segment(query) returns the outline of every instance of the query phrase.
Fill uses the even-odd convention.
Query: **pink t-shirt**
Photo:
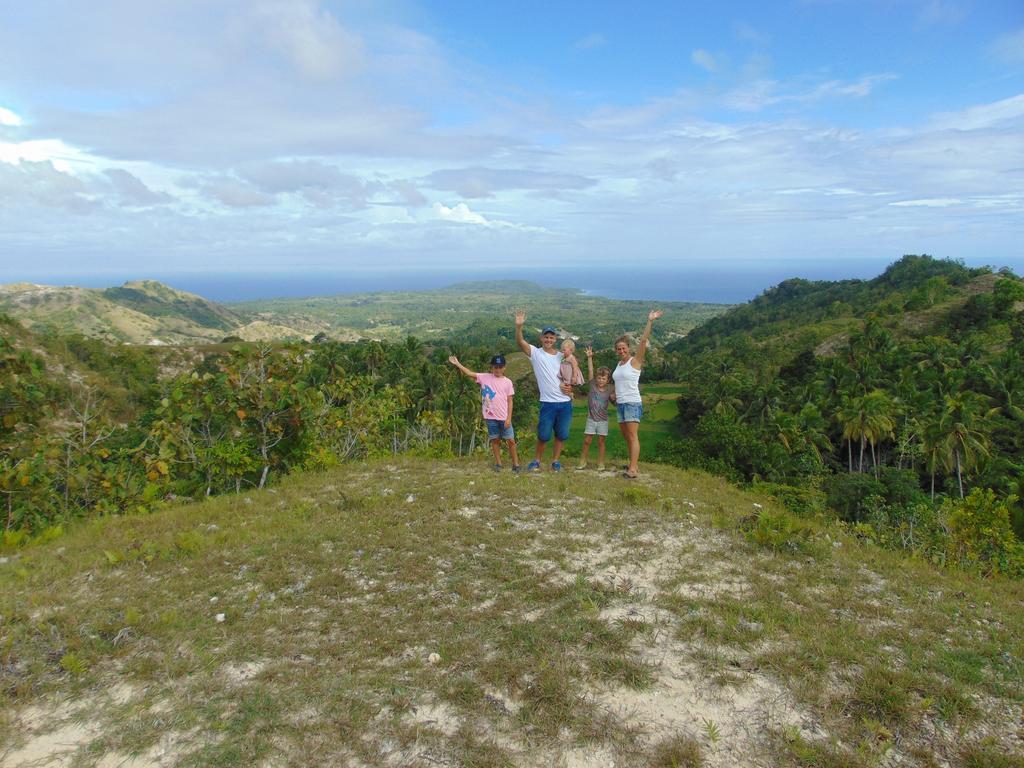
[[[481,386],[483,414],[485,419],[494,419],[504,421],[508,418],[508,397],[514,395],[514,385],[508,377],[497,377],[490,373],[482,373],[477,375],[477,383]]]

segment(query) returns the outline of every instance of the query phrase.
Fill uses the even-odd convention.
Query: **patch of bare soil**
[[[600,613],[609,621],[627,621],[645,624],[649,630],[638,634],[633,649],[654,671],[654,683],[641,691],[622,686],[593,689],[587,694],[603,709],[641,737],[648,745],[683,734],[700,742],[707,767],[772,766],[767,743],[770,732],[782,729],[794,729],[810,741],[822,737],[814,717],[795,702],[782,684],[767,675],[737,668],[727,685],[715,680],[697,659],[700,648],[677,638],[677,617],[655,605],[658,597],[668,591],[706,598],[721,594],[742,594],[749,586],[729,554],[729,544],[719,532],[694,525],[648,533],[627,544],[611,542],[574,554],[569,570],[553,569],[549,561],[541,566],[550,579],[567,580],[580,572],[590,573],[625,597]],[[611,750],[601,744],[564,750],[555,764],[585,768],[618,764]],[[700,561],[700,579],[675,586],[681,571]]]

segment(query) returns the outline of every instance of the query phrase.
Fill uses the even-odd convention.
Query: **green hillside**
[[[207,328],[226,330],[239,326],[239,318],[225,308],[196,295],[177,290],[156,281],[136,281],[125,283],[122,287],[109,288],[102,291],[105,297],[117,303],[156,318],[177,318]]]
[[[515,309],[523,309],[528,312],[527,335],[551,323],[585,342],[609,347],[614,339],[626,331],[639,331],[652,302],[618,300],[586,295],[576,290],[564,288],[547,288],[525,281],[464,282],[437,290],[384,292],[305,298],[283,298],[230,304],[231,309],[253,320],[267,320],[285,325],[303,323],[325,323],[327,336],[351,335],[396,341],[411,335],[423,340],[458,338],[465,344],[494,343],[502,339],[511,339],[514,332],[512,317]],[[697,325],[727,309],[729,305],[675,302],[657,302],[665,313],[661,321],[662,340],[683,336]]]
[[[795,508],[829,510],[881,541],[934,558],[955,501],[977,494],[967,505],[984,505],[1000,534],[990,547],[968,548],[961,558],[989,560],[983,568],[1024,573],[1021,539],[1024,535],[1024,464],[1024,409],[1024,282],[1007,270],[995,273],[925,256],[905,256],[873,280],[832,282],[786,281],[668,345],[656,366],[661,377],[681,383],[676,437],[661,442],[657,458],[677,465],[707,469],[739,482],[771,483]]]
[[[0,764],[95,766],[412,765],[825,766],[1022,766],[1020,709],[1024,701],[1024,593],[1020,582],[987,581],[894,556],[829,527],[791,517],[771,503],[702,474],[649,466],[638,485],[598,472],[495,476],[483,460],[446,461],[401,459],[289,478],[273,489],[165,509],[155,514],[80,522],[58,538],[0,556]]]
[[[116,343],[141,344],[192,344],[219,341],[230,330],[239,332],[244,322],[228,310],[199,296],[174,289],[154,281],[127,282],[119,288],[97,289],[26,284],[0,285],[0,309],[26,326],[42,331],[83,335]]]

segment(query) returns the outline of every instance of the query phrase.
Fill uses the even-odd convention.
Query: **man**
[[[564,443],[568,439],[572,417],[571,386],[560,383],[559,372],[563,356],[555,347],[557,333],[553,327],[544,327],[540,335],[541,347],[535,347],[524,340],[522,331],[527,315],[522,310],[515,313],[516,341],[520,349],[529,357],[536,378],[540,396],[540,411],[537,428],[537,442],[534,460],[527,467],[528,472],[540,469],[546,444],[554,437],[551,469],[556,472],[561,470],[560,457]]]

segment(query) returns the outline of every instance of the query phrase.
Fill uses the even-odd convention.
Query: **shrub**
[[[768,510],[762,510],[741,520],[739,526],[748,540],[754,543],[778,552],[800,553],[815,556],[822,554],[825,550],[816,535],[817,531],[810,523],[784,511],[777,512]]]
[[[803,487],[774,483],[755,483],[752,487],[754,491],[766,494],[774,498],[783,504],[787,510],[801,517],[812,517],[823,511],[825,507],[825,496],[820,490],[810,487]]]
[[[841,520],[855,523],[863,521],[867,518],[871,510],[885,499],[886,489],[885,485],[871,475],[859,473],[838,474],[826,479],[823,488],[828,506],[835,511]]]
[[[947,500],[940,509],[949,528],[948,559],[965,569],[977,571],[985,575],[1005,574],[1013,576],[1024,575],[1024,548],[1014,535],[1010,522],[1009,508],[1015,500],[1013,496],[1000,500],[991,489],[975,489],[965,500]]]

